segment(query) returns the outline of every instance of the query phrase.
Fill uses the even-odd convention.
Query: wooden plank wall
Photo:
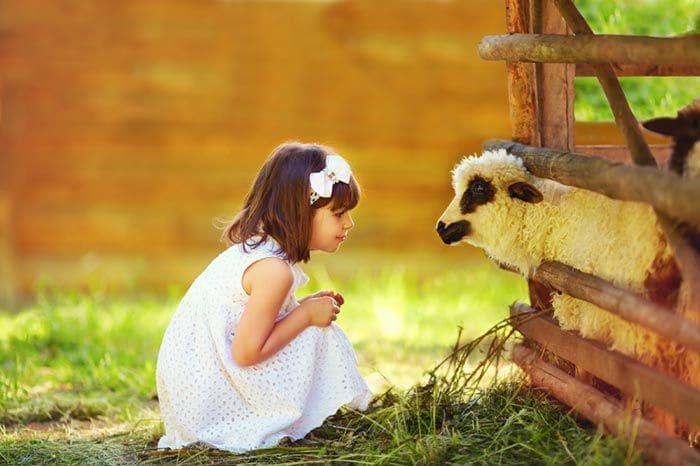
[[[439,255],[454,254],[439,242],[432,226],[451,196],[449,171],[462,155],[479,151],[483,139],[510,135],[504,66],[478,59],[476,45],[481,36],[506,30],[502,4],[485,7],[477,0],[406,2],[401,0],[325,2],[270,2],[203,0],[125,0],[83,1],[4,0],[0,10],[0,291],[31,293],[39,286],[77,286],[91,283],[158,288],[170,283],[188,283],[201,267],[222,248],[212,220],[235,213],[259,165],[273,146],[287,139],[313,140],[333,145],[351,161],[365,190],[350,248],[388,247],[398,251],[423,250]]]

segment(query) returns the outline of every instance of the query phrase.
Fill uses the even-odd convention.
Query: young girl
[[[321,291],[297,301],[293,293],[309,280],[297,264],[309,260],[311,250],[336,251],[354,224],[349,211],[359,202],[359,189],[346,162],[327,147],[312,144],[288,143],[278,147],[265,162],[245,200],[243,209],[226,228],[225,235],[232,245],[211,262],[191,286],[180,303],[164,335],[158,359],[156,374],[160,407],[166,433],[159,441],[158,448],[179,448],[199,441],[220,449],[237,452],[277,445],[282,438],[299,439],[318,426],[343,404],[365,410],[372,394],[357,370],[354,351],[343,331],[334,322],[344,301],[342,295],[333,291]]]

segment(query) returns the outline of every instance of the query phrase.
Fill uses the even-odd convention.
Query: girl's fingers
[[[321,290],[323,291],[319,291],[310,296],[315,297],[329,297],[333,298],[336,303],[340,305],[344,304],[344,299],[342,295],[341,294],[331,290]]]

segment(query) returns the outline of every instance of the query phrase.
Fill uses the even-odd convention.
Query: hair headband
[[[349,165],[340,155],[326,155],[326,166],[321,172],[314,172],[309,175],[311,189],[310,200],[311,206],[320,197],[328,198],[332,196],[333,185],[338,182],[349,183],[352,173]]]

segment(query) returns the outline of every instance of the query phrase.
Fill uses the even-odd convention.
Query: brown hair
[[[243,243],[243,247],[255,248],[271,237],[279,243],[284,253],[291,262],[308,261],[310,257],[311,222],[315,210],[333,202],[333,208],[350,210],[358,204],[360,195],[359,187],[352,176],[349,184],[341,182],[334,184],[331,198],[319,198],[310,206],[310,191],[309,174],[325,169],[325,157],[335,152],[328,147],[316,144],[307,144],[296,142],[289,142],[278,146],[265,161],[245,199],[242,210],[225,227],[222,237],[230,244]],[[249,241],[259,235],[260,239]]]

